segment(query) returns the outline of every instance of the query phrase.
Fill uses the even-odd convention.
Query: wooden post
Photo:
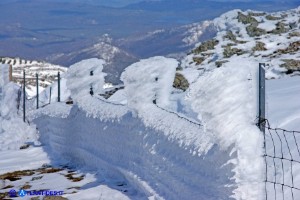
[[[12,74],[13,68],[12,70],[12,65],[9,65],[9,80],[11,83],[12,79]]]
[[[258,124],[260,129],[264,134],[265,132],[265,97],[265,69],[262,67],[265,67],[265,63],[259,63],[259,120]]]

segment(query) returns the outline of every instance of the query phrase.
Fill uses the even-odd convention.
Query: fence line
[[[297,164],[300,170],[300,155],[299,142],[297,141],[296,134],[300,135],[300,131],[292,131],[280,128],[272,128],[268,120],[265,120],[265,128],[267,131],[264,135],[264,149],[265,171],[266,174],[265,179],[265,186],[266,200],[271,199],[269,197],[268,184],[273,185],[274,195],[273,199],[277,200],[281,192],[281,199],[285,200],[286,196],[290,196],[292,200],[296,200],[295,199],[294,191],[300,191],[300,185],[295,185],[295,171],[294,169]],[[295,147],[297,156],[293,155],[294,154],[291,149],[291,147]],[[285,194],[285,189],[290,189],[290,194]],[[271,153],[267,152],[268,147],[271,147]],[[289,183],[287,179],[290,175],[291,180]],[[278,174],[282,174],[282,178],[278,178]],[[271,141],[269,143],[266,138],[269,137]],[[270,173],[270,168],[271,168],[271,178],[268,176]],[[289,162],[288,166],[283,162]],[[286,138],[292,139],[292,143],[288,139]],[[280,187],[280,191],[278,191],[277,187]],[[268,158],[271,159],[271,161],[268,161]],[[284,149],[288,150],[286,153]],[[280,166],[278,168],[278,161]],[[286,173],[290,170],[289,174]],[[279,145],[276,144],[279,143]],[[295,158],[298,157],[298,159]]]

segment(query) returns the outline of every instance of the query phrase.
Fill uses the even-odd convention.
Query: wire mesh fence
[[[300,131],[295,131],[287,130],[280,128],[272,128],[266,119],[265,128],[264,139],[264,143],[265,175],[265,200],[296,200],[300,199],[300,135]]]

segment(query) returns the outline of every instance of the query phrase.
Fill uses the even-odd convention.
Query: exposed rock
[[[215,64],[217,68],[221,67],[223,64],[229,62],[228,60],[219,60],[221,61],[216,61]]]
[[[278,20],[282,19],[282,17],[278,17],[270,15],[267,15],[266,18],[268,20],[273,20],[271,21]]]
[[[237,16],[238,21],[244,23],[242,24],[247,24],[254,23],[258,24],[258,22],[255,18],[250,15],[244,15],[243,13],[239,12],[238,13],[238,18]]]
[[[295,71],[300,71],[300,60],[286,59],[281,60],[285,63],[280,65],[282,67],[283,67],[287,69],[287,72],[285,73],[289,74],[293,73]]]
[[[205,59],[204,57],[193,57],[193,62],[197,63],[196,64],[196,65],[200,65]]]
[[[176,73],[175,78],[173,83],[173,87],[177,89],[182,89],[180,90],[186,91],[189,87],[189,83],[187,79],[181,74],[180,73]]]
[[[20,180],[22,178],[20,177],[26,176],[30,176],[34,174],[33,170],[22,170],[24,171],[19,171],[11,172],[0,175],[0,181],[1,179],[3,180],[7,180],[5,179],[12,181]]]
[[[21,146],[20,149],[20,150],[29,148],[30,145],[29,144],[25,144]]]
[[[300,47],[300,41],[298,41],[290,43],[288,47],[285,49],[279,49],[279,50],[274,52],[274,53],[285,54],[292,54],[299,51]]]
[[[232,31],[227,31],[226,35],[222,38],[227,39],[228,39],[235,42],[237,41],[236,37],[233,33]]]
[[[276,24],[276,28],[269,32],[268,33],[276,34],[280,34],[288,32],[290,29],[291,28],[286,28],[287,25],[288,27],[288,25],[281,22],[279,22]]]
[[[226,46],[224,49],[223,54],[225,58],[229,58],[235,54],[240,55],[244,54],[245,52],[243,50],[236,48],[231,48],[230,46]]]
[[[235,43],[237,43],[242,44],[247,42],[245,41],[241,41],[237,40],[237,38],[235,34],[231,31],[227,31],[226,35],[222,37],[224,38],[222,39],[228,39],[234,42]],[[232,46],[236,45],[237,44],[232,44]]]
[[[218,40],[212,39],[213,40],[209,40],[204,42],[198,47],[191,52],[197,54],[198,54],[205,51],[214,49],[214,48],[219,42]]]
[[[255,51],[253,52],[258,51],[266,51],[267,49],[265,47],[265,43],[258,41],[257,40],[256,44],[252,49],[252,51]]]
[[[267,13],[262,12],[262,13],[253,12],[249,12],[249,15],[252,16],[263,16]]]
[[[266,30],[256,27],[259,25],[257,24],[254,23],[250,24],[250,25],[246,27],[246,30],[247,32],[250,37],[258,37],[262,35],[265,35],[267,33]]]
[[[300,32],[295,32],[297,31],[289,33],[289,36],[292,37],[300,37]]]

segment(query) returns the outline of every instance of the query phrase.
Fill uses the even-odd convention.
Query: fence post
[[[52,87],[50,87],[50,92],[49,105],[51,103],[51,99]]]
[[[12,74],[13,68],[12,70],[12,65],[9,65],[9,80],[10,82],[13,81],[12,78]]]
[[[58,72],[58,102],[60,102],[60,72]]]
[[[25,123],[26,119],[26,109],[25,111],[26,106],[25,101],[26,103],[26,93],[25,86],[26,88],[25,77],[25,70],[23,70],[23,120]]]
[[[265,97],[265,71],[264,66],[265,68],[265,63],[259,63],[259,120],[258,124],[260,129],[264,134],[265,132]]]
[[[38,73],[36,73],[36,97],[37,105],[37,109],[39,109],[39,84],[38,77]]]

